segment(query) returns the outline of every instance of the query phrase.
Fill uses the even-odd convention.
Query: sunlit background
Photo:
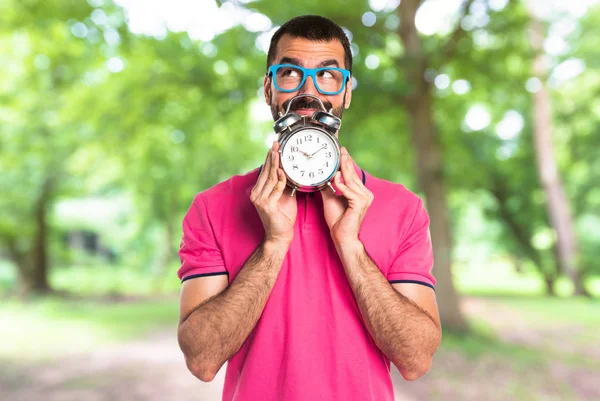
[[[147,0],[6,0],[0,3],[0,342],[0,400],[220,400],[224,368],[212,383],[201,383],[187,371],[176,342],[179,283],[177,276],[181,221],[195,194],[235,174],[242,174],[260,166],[273,139],[272,116],[261,92],[271,34],[291,16],[320,13],[341,24],[349,38],[354,58],[352,107],[345,114],[340,139],[361,167],[372,174],[402,184],[423,197],[431,214],[440,307],[445,327],[444,339],[430,372],[418,382],[405,383],[396,370],[392,371],[397,401],[444,400],[600,400],[600,306],[600,160],[600,6],[598,0],[386,0],[331,2],[312,0],[287,4],[275,1]],[[410,48],[403,35],[402,18],[420,3],[414,19],[420,46]]]

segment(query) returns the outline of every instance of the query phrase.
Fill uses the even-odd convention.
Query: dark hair
[[[345,68],[352,72],[352,55],[349,40],[342,28],[331,20],[327,18],[315,15],[302,15],[294,18],[288,21],[279,28],[273,35],[271,40],[267,58],[267,69],[273,64],[278,43],[283,35],[287,34],[295,37],[299,37],[314,41],[326,41],[339,40],[344,48],[345,56],[344,58]]]

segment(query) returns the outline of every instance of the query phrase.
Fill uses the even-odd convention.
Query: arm
[[[416,380],[425,374],[430,368],[432,358],[441,341],[441,329],[434,292],[431,288],[417,284],[390,284],[368,255],[362,243],[358,241],[353,243],[335,244],[366,326],[378,347],[394,364],[406,380]]]
[[[232,283],[227,288],[228,280],[222,276],[200,277],[185,281],[182,287],[180,321],[178,331],[178,340],[185,357],[186,363],[191,372],[202,381],[211,381],[224,363],[238,351],[257,323],[274,286],[286,254],[293,239],[293,230],[297,213],[296,198],[283,194],[286,186],[285,175],[279,165],[278,143],[275,142],[267,157],[265,164],[250,195],[250,200],[256,208],[265,230],[265,238],[263,242],[248,259]],[[195,242],[209,245],[194,249],[190,256],[186,254],[195,264],[205,263],[216,254],[221,255],[211,230],[205,230],[201,238],[197,238]],[[189,236],[196,235],[197,228]],[[214,259],[209,265],[217,263]],[[210,224],[205,220],[204,226]]]
[[[435,298],[435,294],[431,288],[417,284],[402,283],[391,285],[368,255],[358,236],[362,222],[374,198],[373,194],[364,186],[354,170],[353,163],[346,149],[342,147],[341,173],[336,174],[334,181],[342,196],[338,197],[329,191],[322,191],[325,216],[332,238],[368,331],[381,351],[394,363],[405,379],[416,380],[427,372],[431,364],[431,360],[441,341],[441,331]],[[414,261],[404,258],[401,263],[408,266],[412,265]],[[428,241],[423,254],[428,254],[431,248]],[[421,257],[421,249],[415,252]],[[339,178],[343,175],[344,182]]]
[[[202,381],[211,381],[224,363],[238,351],[258,321],[277,278],[288,248],[286,244],[264,242],[253,253],[231,285],[223,290],[227,283],[227,278],[222,276],[199,278],[184,282],[181,295],[181,313],[178,334],[179,345],[184,354],[188,369]]]

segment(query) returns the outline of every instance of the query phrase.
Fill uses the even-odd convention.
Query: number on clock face
[[[297,132],[283,144],[281,161],[283,168],[291,179],[300,185],[311,186],[318,185],[331,177],[337,165],[336,154],[336,145],[331,136],[319,130],[308,128]]]

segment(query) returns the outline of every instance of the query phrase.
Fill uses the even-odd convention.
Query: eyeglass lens
[[[324,69],[316,72],[316,80],[315,84],[318,90],[324,92],[338,92],[341,90],[344,83],[344,74],[340,71],[332,69]],[[303,70],[288,66],[284,66],[277,69],[275,75],[276,83],[281,89],[286,90],[293,91],[298,89],[302,83],[304,76]]]

